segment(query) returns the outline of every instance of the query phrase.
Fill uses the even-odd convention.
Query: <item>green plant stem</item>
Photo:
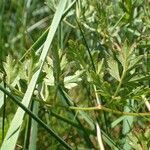
[[[115,110],[113,110],[109,108],[107,108],[103,106],[100,105],[96,107],[83,107],[85,108],[81,107],[72,107],[74,106],[69,107],[70,109],[77,110],[89,111],[96,110],[101,110],[111,113],[120,115],[135,116],[139,116],[137,117],[144,116],[150,116],[150,113],[137,113],[123,112]]]
[[[124,69],[119,83],[115,92],[113,96],[115,98],[118,94],[122,84],[123,80],[125,76],[125,72],[126,72]]]
[[[122,115],[137,116],[149,116],[150,114],[150,113],[130,113],[118,111],[113,110],[100,105],[99,106],[101,107],[96,106],[98,107],[90,107],[86,108],[80,107],[76,107],[70,106],[69,109],[88,111],[93,110],[104,110],[104,111],[113,113]],[[40,102],[40,103],[49,107],[52,107],[52,105],[46,102],[36,98],[33,98],[33,100]],[[15,90],[16,92],[14,93],[18,96],[20,97],[18,98],[22,98],[23,95],[24,94],[16,89]],[[65,106],[64,106],[60,106],[58,107],[69,108]],[[18,94],[16,94],[17,91]],[[12,87],[11,88],[12,90]]]
[[[81,34],[83,38],[83,40],[87,49],[89,56],[92,66],[92,67],[94,71],[95,72],[96,72],[96,68],[93,60],[92,55],[86,40],[84,34],[80,25],[80,24],[76,18],[76,20],[77,24],[80,30]]]
[[[42,43],[44,42],[47,35],[50,27],[48,27],[44,32],[37,40],[25,53],[21,58],[19,61],[21,61],[19,62],[23,61],[27,54],[28,56],[29,52],[31,52],[33,50],[37,50]]]

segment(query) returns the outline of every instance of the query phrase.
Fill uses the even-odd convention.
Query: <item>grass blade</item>
[[[32,120],[31,125],[31,129],[30,133],[31,131],[30,135],[29,150],[36,150],[36,143],[37,139],[38,125],[36,121],[35,122],[33,118]],[[37,101],[33,102],[33,113],[37,116],[38,116],[39,104],[39,102],[35,102]]]
[[[97,136],[99,147],[101,150],[105,150],[102,140],[101,136],[102,137],[101,135],[101,131],[99,126],[97,122],[96,124]]]
[[[0,91],[0,110],[3,105],[4,103],[4,93]],[[1,82],[0,85],[2,85]]]
[[[52,22],[51,27],[48,34],[47,38],[44,44],[44,49],[43,47],[42,53],[40,57],[41,64],[39,69],[35,72],[29,84],[26,92],[23,98],[22,103],[24,106],[28,107],[29,103],[30,103],[33,92],[39,76],[46,58],[48,51],[50,47],[56,31],[59,24],[64,11],[67,0],[63,0],[65,1],[60,1]],[[23,119],[25,112],[20,108],[19,107],[12,121],[5,138],[3,143],[2,144],[1,150],[12,149],[12,150],[15,149],[15,146],[18,138],[22,123],[23,123]],[[13,136],[10,137],[10,134],[11,136],[13,132],[14,133]]]
[[[5,89],[1,86],[0,85],[0,90],[2,91],[10,97],[16,104],[20,106],[20,110],[21,108],[23,112],[25,111],[26,113],[30,115],[30,117],[31,117],[37,122],[44,128],[53,136],[63,145],[65,145],[63,146],[69,149],[73,149],[60,137],[50,128],[38,117],[27,108],[17,99],[10,93]],[[12,136],[13,137],[18,131],[20,127],[17,127],[19,128],[15,128],[17,129],[9,135],[9,137],[7,137],[7,140],[5,136],[5,139],[8,141],[9,141],[9,138],[10,140]],[[8,145],[4,146],[7,147],[7,146]],[[2,146],[1,150],[3,148]],[[11,148],[11,145],[10,146]]]

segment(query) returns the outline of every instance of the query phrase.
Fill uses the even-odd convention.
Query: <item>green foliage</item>
[[[18,73],[18,70],[19,68],[17,64],[16,60],[13,59],[11,55],[8,55],[6,58],[6,62],[3,63],[4,69],[6,73],[7,79],[6,79],[8,84],[11,84],[15,79]]]
[[[46,0],[45,2],[36,0],[17,1],[13,0],[8,4],[5,0],[1,0],[0,5],[0,64],[0,129],[1,149],[44,149],[105,149],[123,149],[127,150],[134,149],[141,149],[148,150],[150,146],[149,121],[150,123],[150,104],[149,100],[150,92],[149,83],[150,73],[150,56],[149,51],[150,45],[149,41],[150,17],[149,1],[143,0],[103,0],[105,1],[97,0]],[[9,100],[14,102],[13,106]]]

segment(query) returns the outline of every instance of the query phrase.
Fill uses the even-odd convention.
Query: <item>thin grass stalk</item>
[[[53,67],[54,65],[53,70],[55,81],[55,86],[58,87],[58,88],[60,92],[61,87],[59,85],[63,84],[61,83],[62,81],[60,79],[60,73],[61,71],[60,62],[58,50],[54,50],[56,51],[52,51],[53,57]],[[59,26],[58,34],[59,44],[59,48],[63,47],[61,39],[62,40],[63,40],[63,36],[62,32],[63,34],[62,25],[61,23]],[[94,147],[94,146],[91,141],[90,138],[87,137],[88,134],[86,133],[85,137],[84,135],[86,141],[87,141],[88,144],[91,148],[91,146]],[[66,101],[69,106],[70,104],[66,98],[62,90],[61,91],[60,93]],[[84,128],[80,122],[78,118],[76,118],[81,127]],[[75,116],[74,112],[73,113]],[[85,129],[84,131],[86,132]]]
[[[79,116],[76,116],[76,119],[80,127],[83,131],[85,140],[86,140],[87,145],[91,148],[95,148],[95,147],[91,140],[90,139],[88,134],[86,130],[80,121],[81,120],[77,117]],[[59,85],[58,84],[58,89],[60,94],[65,101],[66,101],[67,105],[71,107],[72,106],[76,106],[76,104],[72,102],[71,104],[70,101],[65,94],[61,86]],[[71,112],[75,117],[76,113],[74,110],[71,110]]]
[[[92,55],[86,40],[84,34],[80,25],[80,24],[76,18],[76,20],[77,24],[81,33],[81,35],[83,38],[83,40],[87,49],[88,53],[92,66],[92,67],[94,71],[95,72],[96,72],[96,68],[93,60]]]
[[[77,128],[77,129],[82,131],[82,129],[79,124],[72,121],[57,114],[53,111],[51,111],[50,114],[60,120],[76,128]],[[103,130],[101,130],[102,136],[105,142],[111,147],[115,148],[117,150],[121,150],[123,149],[119,147]],[[86,127],[87,132],[93,135],[96,135],[96,131],[95,130],[91,130],[87,128]]]
[[[53,70],[55,79],[55,84],[59,91],[60,95],[64,98],[66,102],[69,106],[71,105],[70,102],[65,95],[61,87],[60,86],[61,82],[60,84],[59,76],[60,68],[59,56],[58,51],[54,51],[53,54],[54,60],[53,58],[54,72]],[[77,116],[76,118],[79,124],[85,133],[85,136],[84,137],[88,145],[92,148],[94,147],[94,146],[89,137],[88,136],[88,135],[83,126]],[[72,112],[75,117],[75,114],[72,110]]]
[[[81,27],[78,21],[77,22],[77,18],[76,21],[80,30],[81,34],[83,38],[83,40],[87,49],[89,56],[92,66],[94,72],[96,73],[96,69],[92,56],[91,52],[85,37]],[[101,104],[101,100],[97,92],[96,86],[94,84],[93,86],[96,98],[97,105],[100,105]],[[98,136],[98,140],[101,140],[101,142],[99,141],[97,142],[103,143],[102,140],[101,136],[100,138]],[[106,124],[106,119],[104,114],[104,119]],[[96,134],[99,136],[100,136],[102,135],[100,134]],[[100,130],[100,126],[98,125],[96,126],[99,127]],[[98,118],[96,117],[97,122],[98,120]]]

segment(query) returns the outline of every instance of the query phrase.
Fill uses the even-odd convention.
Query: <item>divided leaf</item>
[[[78,71],[80,70],[76,71],[74,75],[68,76],[64,78],[64,83],[66,88],[69,89],[70,89],[78,85],[76,82],[78,82],[82,80],[80,77],[83,72],[84,71]]]
[[[108,64],[109,69],[108,67],[108,69],[111,76],[113,77],[118,81],[120,81],[120,78],[118,65],[117,61],[114,60],[110,58],[107,62]]]
[[[7,76],[6,79],[7,77],[7,83],[11,84],[17,75],[18,71],[18,66],[15,59],[13,59],[11,55],[8,55],[6,58],[6,62],[3,63],[4,68]]]

